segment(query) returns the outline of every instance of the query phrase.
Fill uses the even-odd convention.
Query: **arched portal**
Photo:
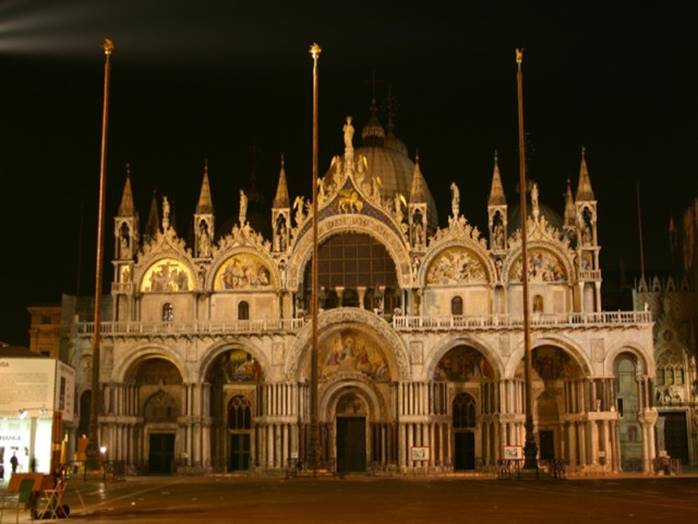
[[[361,472],[366,471],[367,461],[367,422],[368,410],[365,401],[355,391],[349,390],[338,399],[336,406],[336,464],[338,473]]]
[[[209,402],[211,421],[211,455],[212,467],[216,470],[247,470],[253,465],[254,447],[254,431],[253,414],[255,410],[256,390],[259,383],[263,381],[263,375],[261,367],[255,358],[249,353],[241,349],[232,348],[221,353],[211,362],[206,373],[206,382],[210,385]]]
[[[455,470],[474,470],[479,459],[486,464],[494,462],[496,458],[495,447],[495,396],[497,391],[496,374],[491,364],[479,350],[467,345],[460,344],[447,351],[440,359],[433,372],[435,399],[435,411],[450,415],[451,424],[443,423],[435,424],[432,450],[440,464],[451,464]],[[446,399],[450,396],[454,399],[449,405]]]
[[[568,427],[568,421],[578,415],[592,410],[583,392],[579,394],[579,384],[584,387],[582,366],[564,349],[553,345],[543,345],[532,349],[532,386],[534,431],[540,459],[546,461],[558,459],[566,461],[570,464],[586,464],[592,453],[587,447],[586,425],[582,423]],[[517,369],[517,377],[524,377],[524,361],[522,360]]]
[[[454,399],[452,407],[452,421],[454,433],[454,470],[471,470],[475,468],[475,444],[476,412],[475,401],[473,397],[467,393],[460,393]]]
[[[183,438],[182,431],[178,424],[178,418],[182,414],[184,389],[182,377],[177,367],[171,362],[163,358],[155,357],[136,362],[126,373],[124,381],[134,383],[140,400],[137,413],[143,418],[143,430],[140,448],[149,473],[154,474],[169,474],[174,472],[178,449],[183,450]]]
[[[394,261],[384,246],[370,235],[361,233],[340,233],[330,237],[319,246],[319,285],[321,289],[320,300],[322,309],[331,309],[337,307],[358,307],[370,310],[378,309],[388,313],[400,305],[398,281]],[[311,264],[309,259],[305,269],[303,285],[305,301],[304,308],[309,311],[311,278],[310,274]]]
[[[641,390],[643,385],[637,380],[638,368],[637,358],[632,353],[624,352],[618,355],[614,362],[614,369],[617,411],[619,415],[619,434],[621,465],[623,471],[642,471],[643,467],[643,429],[639,419],[642,408]]]

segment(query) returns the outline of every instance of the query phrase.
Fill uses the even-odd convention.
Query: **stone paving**
[[[497,522],[517,523],[534,522],[656,522],[680,519],[685,522],[698,522],[698,478],[693,476],[673,477],[639,477],[624,476],[612,479],[589,479],[522,481],[500,481],[488,479],[381,479],[359,476],[342,479],[266,479],[239,477],[179,477],[132,477],[122,482],[98,482],[70,481],[65,501],[71,506],[71,520],[94,523],[120,522],[143,523],[183,522],[326,523],[416,523]],[[3,522],[15,522],[15,512],[6,513]]]

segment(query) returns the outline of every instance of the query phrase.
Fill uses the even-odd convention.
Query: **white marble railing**
[[[484,316],[394,316],[392,322],[394,328],[398,330],[432,330],[475,329],[521,328],[523,324],[523,318],[519,316],[495,315]],[[548,315],[531,314],[531,327],[569,327],[633,325],[652,323],[651,311],[619,311],[617,312],[581,313],[552,314]]]
[[[579,274],[579,279],[586,281],[601,280],[601,270],[581,270]]]
[[[168,322],[101,322],[101,334],[118,336],[125,335],[169,335],[244,334],[264,333],[277,332],[294,332],[300,329],[304,323],[304,319],[292,319],[266,320],[261,319],[251,320],[238,320],[221,322],[211,321],[206,321],[190,323]],[[92,335],[95,331],[95,322],[80,322],[77,327],[79,335]]]

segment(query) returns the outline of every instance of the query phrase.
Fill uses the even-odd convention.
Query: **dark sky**
[[[93,293],[96,208],[103,55],[98,47],[106,34],[115,41],[109,135],[107,249],[111,253],[113,218],[123,183],[125,162],[131,162],[134,192],[144,222],[153,188],[172,197],[179,231],[186,235],[197,198],[204,158],[208,158],[218,225],[237,212],[237,189],[248,185],[255,147],[257,183],[270,201],[277,177],[279,154],[285,152],[291,193],[309,192],[311,149],[311,61],[306,48],[315,39],[322,45],[320,119],[321,172],[342,148],[341,126],[345,115],[354,115],[358,130],[366,120],[375,70],[377,99],[384,99],[389,85],[398,101],[397,133],[413,151],[420,149],[422,169],[446,222],[451,179],[460,184],[462,210],[471,221],[484,228],[493,150],[497,147],[509,204],[516,200],[516,119],[514,47],[525,47],[526,124],[531,147],[530,176],[539,182],[541,202],[561,211],[566,178],[577,179],[580,145],[587,147],[592,183],[598,199],[603,269],[616,272],[621,257],[631,276],[639,267],[635,185],[641,187],[648,269],[653,272],[670,269],[666,228],[670,215],[678,216],[696,194],[695,153],[698,148],[696,93],[698,44],[694,32],[695,13],[653,2],[556,3],[539,9],[493,3],[419,2],[412,8],[407,2],[302,2],[87,1],[0,1],[0,175],[2,179],[2,284],[0,340],[27,343],[27,304],[58,303],[62,292],[75,293],[79,263],[82,293]],[[82,258],[79,254],[81,214],[83,218]]]

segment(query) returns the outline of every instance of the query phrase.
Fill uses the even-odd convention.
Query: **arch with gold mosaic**
[[[162,293],[189,292],[197,288],[197,281],[193,270],[190,265],[176,257],[167,255],[153,261],[147,266],[139,280],[139,291],[142,293]]]
[[[217,291],[257,291],[275,289],[279,286],[279,277],[274,265],[263,256],[252,250],[241,249],[231,253],[227,253],[211,267],[207,288]]]
[[[466,244],[461,241],[453,241],[441,245],[427,254],[420,269],[419,282],[424,286],[443,286],[477,284],[488,284],[494,280],[494,269],[488,257],[482,253],[478,247]]]
[[[568,284],[572,282],[574,273],[572,263],[569,256],[558,249],[554,245],[544,242],[530,242],[527,249],[529,282]],[[520,245],[508,255],[503,266],[503,279],[510,283],[520,283],[522,269]]]

